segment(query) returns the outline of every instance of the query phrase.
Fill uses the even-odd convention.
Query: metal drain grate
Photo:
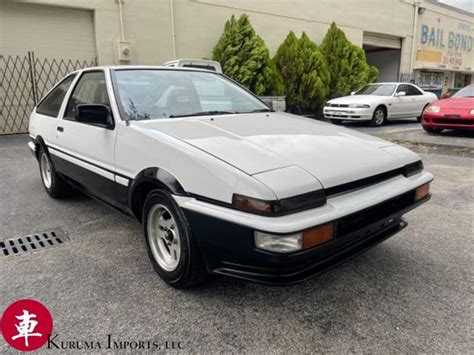
[[[16,238],[9,239],[4,241],[0,241],[0,257],[5,257],[29,253],[53,247],[60,245],[70,240],[68,236],[61,230],[57,229],[51,231],[34,234]]]

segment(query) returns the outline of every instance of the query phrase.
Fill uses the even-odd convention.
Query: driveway
[[[431,201],[406,215],[409,225],[404,231],[373,249],[310,281],[290,287],[271,287],[225,278],[217,278],[198,288],[185,291],[177,291],[165,285],[157,276],[147,258],[140,225],[136,221],[81,195],[62,200],[51,200],[43,190],[36,162],[27,149],[25,136],[0,137],[0,240],[60,228],[72,239],[57,247],[17,256],[0,257],[0,309],[20,298],[34,298],[46,305],[52,313],[57,341],[105,341],[108,335],[123,341],[156,341],[163,348],[180,344],[184,352],[338,352],[411,353],[416,352],[467,353],[472,351],[473,252],[474,188],[474,159],[433,154],[422,154],[426,169],[435,175]],[[11,350],[1,339],[0,352]]]

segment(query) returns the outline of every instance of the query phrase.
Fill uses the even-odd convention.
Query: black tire
[[[333,124],[338,125],[343,125],[343,120],[331,119],[330,118],[330,122]]]
[[[387,112],[385,108],[382,106],[378,106],[374,111],[372,119],[370,122],[371,122],[371,126],[376,127],[382,126],[386,121],[387,116]]]
[[[171,286],[178,289],[188,288],[197,284],[205,280],[208,276],[202,258],[201,254],[195,242],[188,222],[183,212],[168,192],[158,189],[150,192],[147,197],[143,206],[142,221],[148,256],[155,270],[164,281]],[[177,266],[172,270],[167,270],[161,266],[152,249],[150,239],[154,239],[149,233],[149,228],[152,230],[153,217],[149,218],[149,215],[152,209],[161,208],[160,206],[164,206],[168,210],[164,213],[170,213],[175,223],[176,227],[171,229],[178,231],[180,250],[179,260]],[[154,228],[158,228],[157,224]]]
[[[431,134],[438,134],[440,133],[445,129],[441,128],[425,126],[424,125],[422,126],[425,131]]]
[[[49,156],[45,150],[40,146],[37,157],[39,165],[40,174],[43,186],[50,197],[57,199],[67,196],[71,191],[71,186],[58,175],[54,168],[52,164]],[[49,181],[46,179],[44,174],[42,171],[46,161],[49,166],[49,174],[50,178]]]

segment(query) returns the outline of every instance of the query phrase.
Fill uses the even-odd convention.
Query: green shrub
[[[328,69],[323,56],[318,47],[304,32],[299,40],[294,33],[290,32],[284,41],[279,47],[275,56],[273,59],[282,77],[285,84],[285,88],[286,102],[288,110],[295,113],[299,113],[310,110],[318,111],[326,99],[328,93],[329,75]]]
[[[225,74],[243,85],[258,95],[280,95],[283,91],[283,83],[270,58],[269,51],[261,37],[256,34],[247,15],[243,14],[237,19],[233,16],[226,22],[223,33],[213,50],[212,59],[220,62],[224,73]]]
[[[344,96],[370,82],[377,81],[378,71],[375,67],[370,67],[367,63],[365,53],[363,49],[353,44],[346,37],[343,31],[337,27],[333,21],[323,40],[320,48],[324,55],[330,72],[329,98]]]

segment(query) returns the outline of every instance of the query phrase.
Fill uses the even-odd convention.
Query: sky
[[[474,13],[474,0],[439,0],[439,2],[445,3],[445,4],[459,8]]]

